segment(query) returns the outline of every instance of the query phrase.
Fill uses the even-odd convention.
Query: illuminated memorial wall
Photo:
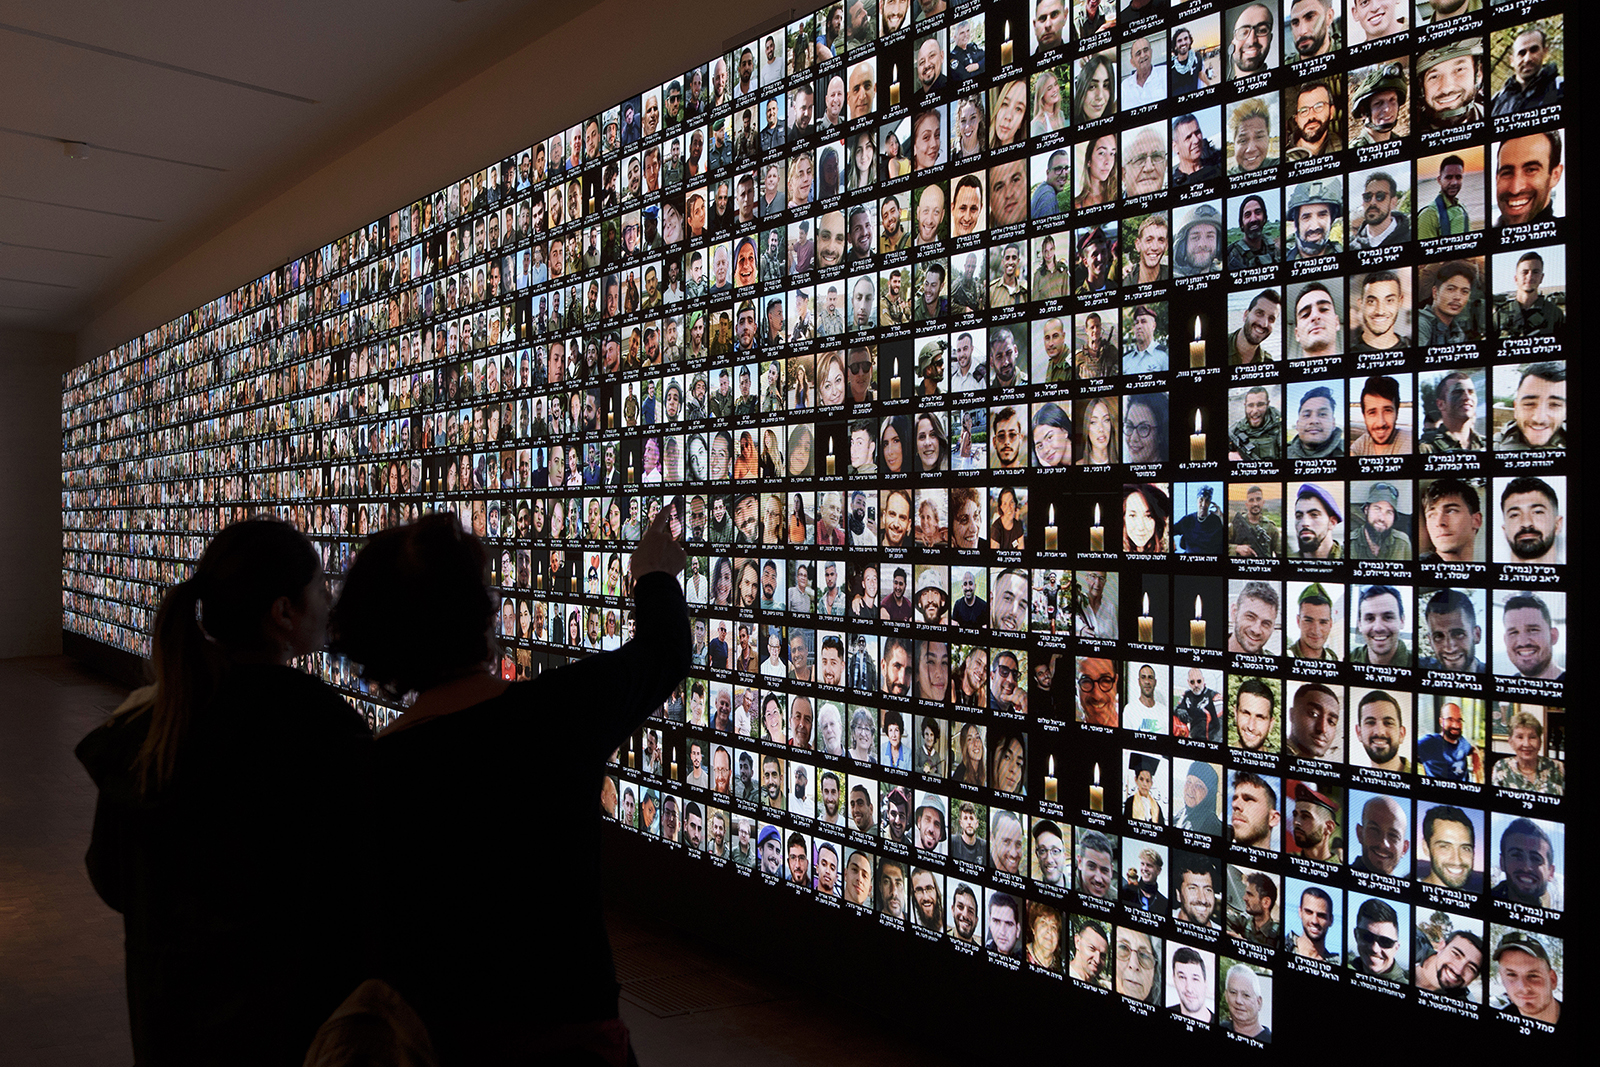
[[[643,522],[672,506],[686,531],[696,660],[688,682],[619,753],[602,801],[620,823],[657,844],[662,872],[690,863],[877,919],[881,938],[929,938],[983,966],[1028,971],[1082,1009],[1110,1002],[1253,1043],[1315,1032],[1280,1006],[1284,982],[1342,987],[1340,1005],[1402,1001],[1473,1033],[1546,1032],[1559,1010],[1565,924],[1566,499],[1563,4],[1344,1],[936,3],[834,4],[624,100],[116,348],[65,376],[63,403],[63,621],[66,631],[141,655],[158,600],[225,523],[275,513],[307,531],[336,575],[371,530],[449,510],[491,545],[505,677],[521,678],[627,639],[622,570]],[[381,728],[398,713],[339,659],[308,662]]]

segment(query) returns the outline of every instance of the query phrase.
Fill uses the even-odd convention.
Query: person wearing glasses
[[[1088,656],[1080,661],[1078,683],[1078,721],[1108,727],[1119,726],[1119,715],[1117,702],[1118,684],[1117,667],[1112,659]]]
[[[1160,979],[1161,948],[1160,941],[1139,930],[1128,927],[1118,927],[1117,934],[1115,984],[1117,992],[1139,1002],[1157,1004],[1161,1000]]]
[[[1289,163],[1314,157],[1333,155],[1344,150],[1345,145],[1341,130],[1343,115],[1336,106],[1334,90],[1326,81],[1316,80],[1285,90],[1285,100],[1290,119],[1290,146],[1284,157]]]
[[[866,347],[856,347],[849,350],[846,364],[848,393],[850,401],[857,404],[869,402],[874,399],[874,384],[873,379],[874,363],[872,350]]]
[[[1168,402],[1166,393],[1148,393],[1128,397],[1123,428],[1127,463],[1142,464],[1166,462],[1168,450]]]
[[[1400,944],[1398,916],[1393,906],[1377,898],[1369,898],[1361,904],[1357,911],[1354,931],[1354,950],[1346,955],[1346,964],[1353,970],[1372,977],[1399,984],[1409,984],[1409,976],[1397,957]]]
[[[1019,686],[1021,671],[1017,654],[1008,648],[994,652],[990,673],[988,704],[989,709],[1008,712],[1021,715],[1026,714],[1026,689]],[[1020,775],[1025,748],[1018,736],[996,743],[996,774],[1000,773],[1001,754],[1005,753]],[[1007,792],[1017,792],[1018,788],[1008,788]],[[1004,788],[996,783],[995,788]]]
[[[1406,214],[1396,210],[1402,200],[1395,177],[1385,172],[1379,171],[1368,176],[1361,198],[1363,215],[1363,224],[1350,239],[1351,248],[1370,249],[1386,246],[1397,246],[1411,241],[1411,224]]]
[[[1229,79],[1245,77],[1266,70],[1272,58],[1274,35],[1274,14],[1267,5],[1258,3],[1245,7],[1234,22],[1229,57]]]
[[[1066,888],[1067,883],[1068,859],[1064,834],[1056,823],[1048,819],[1035,819],[1031,830],[1034,860],[1033,877],[1040,883]],[[963,804],[963,816],[970,805]]]
[[[1124,195],[1130,197],[1139,196],[1160,191],[1166,184],[1168,157],[1164,124],[1158,122],[1141,128],[1124,134],[1122,179]]]

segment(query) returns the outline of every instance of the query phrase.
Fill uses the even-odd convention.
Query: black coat
[[[659,706],[689,671],[691,648],[686,602],[675,578],[658,573],[642,576],[635,586],[636,636],[620,649],[591,656],[510,686],[499,697],[381,735],[375,743],[380,824],[378,915],[383,924],[381,977],[388,979],[425,1020],[442,1063],[511,1063],[516,1050],[549,1024],[616,1018],[617,983],[604,924],[600,878],[601,812],[598,800],[608,757]]]
[[[317,1028],[366,975],[362,915],[365,905],[365,822],[370,816],[371,735],[357,714],[328,687],[291,667],[237,666],[224,678],[219,699],[196,711],[172,781],[156,798],[140,797],[131,764],[149,729],[150,712],[121,715],[87,735],[75,752],[100,789],[87,864],[90,878],[103,900],[124,915],[130,1020],[137,1063],[287,1064],[300,1062]]]

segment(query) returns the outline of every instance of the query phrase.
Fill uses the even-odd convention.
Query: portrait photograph
[[[1222,80],[1226,61],[1222,16],[1219,12],[1181,21],[1170,30],[1170,53],[1168,79],[1169,97],[1181,97],[1197,90],[1219,84]],[[1232,26],[1230,21],[1226,32],[1231,40]]]
[[[1228,864],[1225,869],[1227,888],[1226,932],[1230,938],[1269,951],[1278,949],[1282,943],[1283,929],[1281,900],[1282,876],[1274,872],[1263,871],[1240,865]]]
[[[1562,995],[1564,972],[1564,940],[1539,931],[1530,931],[1494,923],[1490,925],[1488,945],[1492,947],[1492,963],[1489,969],[1489,1005],[1510,1021],[1534,1019],[1553,1025],[1559,1020],[1564,1002]]]
[[[1284,881],[1285,919],[1285,948],[1294,955],[1316,960],[1338,966],[1344,955],[1344,891],[1321,881],[1316,882],[1290,877]]]
[[[1166,757],[1135,750],[1124,750],[1125,761],[1121,797],[1121,807],[1125,818],[1146,823],[1165,824],[1171,816],[1169,784],[1170,762]]]
[[[1274,852],[1281,851],[1282,827],[1278,806],[1283,782],[1276,776],[1263,776],[1247,770],[1234,770],[1228,779],[1231,841],[1234,845]]]
[[[1508,26],[1491,32],[1485,58],[1491,94],[1487,110],[1492,119],[1526,114],[1562,104],[1564,97],[1564,18],[1557,14],[1540,20]]]
[[[1214,1021],[1216,1000],[1215,969],[1216,954],[1210,951],[1169,942],[1166,1006],[1176,1019],[1194,1024],[1210,1025]]]
[[[1273,1000],[1272,970],[1260,963],[1240,960],[1222,954],[1219,958],[1219,970],[1222,982],[1222,995],[1219,999],[1218,1024],[1221,1028],[1265,1044],[1272,1042]]]
[[[1169,912],[1169,901],[1167,890],[1169,883],[1167,846],[1125,836],[1122,840],[1122,880],[1118,893],[1122,904],[1130,910],[1163,917]]]
[[[1402,985],[1410,983],[1414,949],[1411,926],[1411,907],[1401,902],[1353,890],[1346,896],[1350,914],[1349,927],[1350,949],[1344,962],[1350,971],[1368,978]]]
[[[1120,151],[1122,192],[1125,197],[1143,197],[1164,191],[1167,186],[1170,155],[1170,136],[1167,121],[1157,120],[1137,127],[1122,130]]]
[[[1095,916],[1074,913],[1071,917],[1069,925],[1071,939],[1066,962],[1068,975],[1075,980],[1103,989],[1112,989],[1115,956],[1111,944],[1113,929],[1105,920]]]
[[[1494,899],[1556,912],[1565,911],[1565,826],[1557,822],[1495,812],[1491,816],[1491,848],[1488,874],[1491,895]]]
[[[1169,676],[1171,668],[1164,664],[1155,664],[1141,660],[1129,660],[1124,662],[1124,674],[1132,683],[1129,699],[1122,710],[1121,722],[1124,729],[1153,734],[1166,734],[1169,726]]]
[[[1134,1001],[1152,1005],[1163,1004],[1163,977],[1165,969],[1162,939],[1147,932],[1144,927],[1120,926],[1116,928],[1116,944],[1114,966],[1114,987],[1117,993]]]
[[[1495,588],[1490,597],[1494,631],[1489,641],[1497,647],[1491,659],[1496,674],[1530,679],[1565,680],[1567,653],[1565,634],[1567,597],[1565,593],[1543,590]]]
[[[1491,778],[1495,785],[1503,789],[1517,789],[1550,795],[1563,795],[1565,791],[1565,761],[1551,756],[1550,752],[1559,750],[1566,733],[1565,709],[1529,703],[1502,701],[1497,706],[1491,725],[1491,754],[1494,759]]]

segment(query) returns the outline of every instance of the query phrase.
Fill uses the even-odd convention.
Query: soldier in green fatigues
[[[1405,67],[1397,63],[1389,63],[1372,70],[1363,80],[1357,89],[1351,111],[1352,117],[1363,122],[1361,133],[1352,141],[1352,146],[1357,148],[1399,139],[1395,131],[1407,98],[1408,79]]]
[[[1418,444],[1418,452],[1423,455],[1456,451],[1484,451],[1487,447],[1486,440],[1476,427],[1477,391],[1470,375],[1464,371],[1453,371],[1443,377],[1435,387],[1435,403],[1440,416],[1438,422],[1424,433]]]
[[[1494,441],[1497,451],[1513,451],[1568,447],[1565,433],[1566,371],[1564,362],[1542,362],[1524,366],[1512,404],[1512,417]]]
[[[1496,324],[1502,337],[1559,336],[1564,325],[1564,311],[1539,290],[1544,276],[1544,258],[1535,250],[1522,255],[1517,262],[1514,274],[1515,291],[1512,298],[1496,306],[1495,312]]]
[[[1361,507],[1363,518],[1360,522],[1353,521],[1354,528],[1350,537],[1350,558],[1356,559],[1405,561],[1412,558],[1412,545],[1406,533],[1393,528],[1399,496],[1398,488],[1389,482],[1377,482],[1369,487],[1366,501]]]
[[[1257,386],[1248,391],[1245,398],[1245,417],[1233,425],[1229,431],[1230,449],[1243,461],[1275,460],[1281,458],[1284,446],[1284,428],[1278,411],[1271,406],[1269,390],[1264,386]]]
[[[1357,627],[1365,642],[1350,653],[1349,662],[1408,669],[1413,666],[1413,654],[1403,637],[1405,622],[1405,608],[1402,594],[1398,589],[1385,585],[1372,585],[1361,590],[1356,611]]]
[[[1230,526],[1229,541],[1234,556],[1266,559],[1277,558],[1279,551],[1279,531],[1276,525],[1263,514],[1264,493],[1260,485],[1252,485],[1247,489],[1245,510],[1234,513]]]
[[[1424,51],[1416,64],[1415,76],[1421,97],[1419,113],[1419,133],[1459,128],[1484,120],[1487,110],[1483,90],[1482,67],[1483,45],[1481,37],[1467,37]]]
[[[1305,587],[1297,599],[1297,623],[1301,636],[1289,646],[1288,654],[1295,658],[1337,662],[1338,657],[1326,644],[1334,619],[1334,604],[1330,595],[1322,584],[1314,582]],[[1313,638],[1319,639],[1321,644],[1313,644]]]

